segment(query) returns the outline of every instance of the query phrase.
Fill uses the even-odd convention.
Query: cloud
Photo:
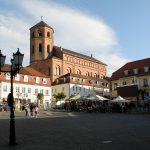
[[[25,53],[24,64],[28,64],[29,54],[30,53],[26,53],[29,49],[29,33],[27,27],[28,29],[28,24],[24,21],[16,18],[15,16],[11,15],[6,15],[0,14],[0,38],[1,36],[0,42],[2,53],[7,56],[6,59],[6,63],[10,63],[10,59],[12,58],[13,52],[14,54],[17,50],[17,48],[20,48],[20,51],[21,53]]]
[[[21,45],[23,50],[28,49],[29,52],[29,34],[28,30],[31,26],[40,21],[40,16],[44,16],[44,21],[48,24],[54,28],[55,32],[54,36],[55,38],[55,45],[64,47],[64,48],[72,50],[79,52],[83,54],[89,55],[92,53],[98,60],[102,61],[108,65],[108,76],[119,67],[129,60],[122,57],[118,48],[119,44],[115,33],[112,29],[102,18],[98,18],[90,15],[89,14],[85,14],[77,9],[72,9],[54,2],[50,1],[40,1],[42,0],[34,1],[36,0],[31,1],[27,0],[22,2],[16,1],[16,5],[27,15],[31,17],[27,20],[21,19],[23,18],[18,19],[12,16],[1,16],[5,22],[0,29],[1,33],[5,37],[4,33],[8,30],[8,35],[6,35],[11,42],[12,38],[12,44],[10,41],[10,47],[14,47],[16,45]],[[12,26],[9,25],[5,27],[6,23],[12,22]],[[29,54],[27,56],[29,60]],[[32,17],[32,22],[31,20]]]

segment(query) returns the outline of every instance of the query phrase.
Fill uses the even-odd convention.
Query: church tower
[[[46,59],[52,51],[54,43],[54,32],[53,28],[48,25],[43,21],[41,21],[35,25],[34,26],[30,28],[30,64],[35,61],[42,60]]]

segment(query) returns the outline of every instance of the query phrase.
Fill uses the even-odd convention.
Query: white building
[[[66,96],[65,100],[70,98],[70,96],[75,95],[86,96],[95,94],[95,93],[100,95],[103,96],[109,96],[109,81],[108,81],[105,79],[100,79],[92,77],[89,77],[77,74],[67,73],[69,74],[67,74],[56,79],[53,83],[51,87],[52,88],[52,100],[56,101],[55,100],[55,98],[53,96],[55,94],[63,92]]]
[[[43,93],[44,97],[42,106],[44,106],[44,108],[49,107],[49,106],[51,102],[51,95],[50,80],[47,76],[30,67],[23,67],[25,68],[21,68],[20,73],[15,76],[13,80],[13,92],[15,103],[15,107],[19,109],[21,106],[27,103],[37,103],[37,94],[39,93]],[[10,65],[6,65],[1,69],[6,72],[1,72],[0,77],[0,101],[1,103],[7,101],[7,97],[10,92],[10,74],[8,73],[10,69]]]

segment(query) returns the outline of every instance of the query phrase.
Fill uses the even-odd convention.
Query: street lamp
[[[15,128],[15,122],[14,117],[15,119],[14,110],[14,105],[13,90],[13,77],[18,73],[19,73],[20,68],[22,67],[22,63],[24,55],[25,54],[21,54],[19,50],[19,47],[17,51],[15,54],[13,52],[13,59],[11,59],[11,70],[9,71],[2,71],[0,70],[1,72],[9,72],[11,77],[11,85],[10,92],[8,96],[8,104],[10,107],[10,124],[9,139],[9,145],[16,145],[16,141]],[[5,59],[6,55],[5,57],[1,52],[0,50],[0,69],[4,66]]]

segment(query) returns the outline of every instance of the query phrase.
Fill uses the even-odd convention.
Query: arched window
[[[77,74],[81,74],[81,72],[78,68],[77,73]]]
[[[60,67],[58,65],[55,69],[55,75],[60,75]]]
[[[40,30],[38,30],[38,34],[40,38],[42,35],[42,31]]]
[[[50,51],[50,45],[47,45],[47,53],[51,52]]]
[[[39,52],[42,52],[42,44],[40,42],[39,47]]]
[[[32,38],[34,38],[34,32],[32,32]]]
[[[71,71],[72,73],[71,68],[68,68],[66,71],[66,73],[71,73]]]
[[[89,72],[87,70],[86,75],[87,76],[89,76]]]
[[[50,37],[50,32],[47,32],[47,37]]]
[[[92,76],[92,71],[91,73],[91,78]]]

